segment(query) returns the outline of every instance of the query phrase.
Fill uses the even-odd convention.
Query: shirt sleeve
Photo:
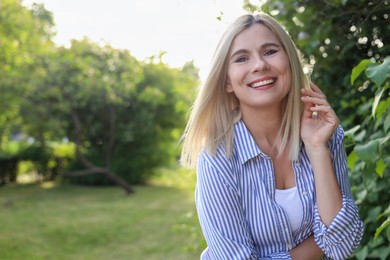
[[[352,254],[359,244],[363,234],[363,224],[359,215],[357,207],[353,199],[348,178],[346,158],[346,154],[343,143],[344,139],[344,130],[339,126],[335,132],[331,141],[330,146],[332,153],[333,165],[337,179],[341,189],[342,195],[342,207],[328,228],[322,221],[316,204],[314,207],[314,233],[315,241],[327,256],[335,260],[340,259],[344,259]]]
[[[241,207],[239,197],[235,188],[234,182],[229,172],[219,173],[225,167],[216,167],[209,163],[207,156],[201,156],[198,162],[197,173],[198,179],[195,197],[198,216],[208,247],[203,253],[201,257],[202,260],[211,259],[216,259],[220,260],[227,259],[291,259],[289,252],[282,252],[262,258],[254,244],[250,232]]]

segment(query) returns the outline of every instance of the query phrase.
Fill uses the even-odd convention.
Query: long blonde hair
[[[199,154],[204,150],[211,154],[215,154],[219,145],[223,144],[226,148],[227,156],[231,156],[233,151],[233,138],[232,133],[234,124],[241,118],[241,114],[239,110],[239,102],[234,94],[227,93],[225,89],[227,77],[228,63],[228,56],[232,43],[237,35],[254,24],[258,23],[266,26],[273,32],[284,48],[288,57],[291,71],[292,87],[287,97],[286,110],[283,117],[282,126],[279,132],[280,145],[278,146],[280,153],[289,144],[289,151],[290,159],[297,160],[298,158],[300,142],[300,123],[303,106],[300,100],[300,87],[309,88],[309,80],[303,71],[301,55],[289,35],[279,23],[270,16],[266,14],[248,15],[239,16],[227,29],[221,39],[218,45],[213,58],[210,71],[204,83],[201,87],[193,106],[191,112],[183,137],[184,142],[181,157],[181,164],[184,166],[195,167]]]

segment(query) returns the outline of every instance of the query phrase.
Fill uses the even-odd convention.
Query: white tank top
[[[297,187],[296,186],[294,187],[289,189],[283,190],[276,189],[275,192],[275,197],[276,203],[277,203],[282,207],[286,214],[290,223],[291,228],[293,233],[294,232],[300,227],[303,217],[303,212],[301,202],[299,196]]]

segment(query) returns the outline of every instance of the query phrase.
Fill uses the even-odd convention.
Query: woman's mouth
[[[276,78],[270,78],[266,79],[253,82],[248,84],[249,87],[254,88],[261,88],[267,86],[276,82]]]

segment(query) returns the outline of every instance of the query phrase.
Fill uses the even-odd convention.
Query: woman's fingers
[[[312,82],[310,82],[310,86],[313,91],[317,93],[322,94],[324,96],[325,96],[324,94],[319,87]]]
[[[302,93],[301,99],[305,104],[304,108],[304,112],[303,116],[306,118],[319,118],[321,112],[321,118],[325,117],[328,118],[337,118],[333,109],[328,102],[326,97],[324,93],[314,83],[310,83],[311,89],[312,90],[302,89],[301,93]]]
[[[312,104],[306,103],[304,105],[303,117],[306,118],[311,118],[313,113],[313,111],[311,109],[312,106],[313,108]]]
[[[314,112],[332,112],[333,109],[328,105],[318,105],[310,107],[310,110]]]
[[[311,97],[315,97],[319,98],[326,99],[326,96],[321,92],[322,93],[318,92],[317,92],[313,90],[302,89],[302,92],[301,90],[302,95],[310,96]]]
[[[314,97],[310,96],[302,96],[301,98],[303,102],[308,103],[313,103],[315,105],[324,105],[328,104],[327,100],[323,98]]]
[[[311,103],[313,107],[316,106],[325,105],[329,105],[329,103],[328,103],[325,95],[320,89],[318,86],[311,82],[310,85],[311,89],[303,89],[301,90],[302,96],[301,100],[305,103]]]

